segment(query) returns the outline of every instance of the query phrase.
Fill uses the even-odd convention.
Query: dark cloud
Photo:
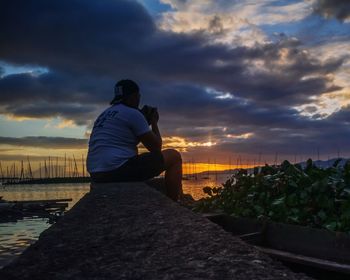
[[[199,160],[206,161],[207,156],[214,153],[218,159],[226,159],[227,155],[240,154],[252,159],[259,153],[270,155],[278,154],[294,159],[295,154],[302,155],[315,158],[319,149],[322,157],[336,156],[339,149],[345,155],[350,156],[348,141],[350,135],[349,116],[350,108],[344,108],[327,119],[316,119],[300,116],[296,110],[276,107],[262,108],[253,103],[243,103],[239,100],[232,101],[223,99],[206,100],[199,98],[206,95],[198,93],[191,99],[197,102],[189,103],[185,101],[177,100],[178,104],[184,104],[178,107],[177,118],[176,113],[168,119],[162,121],[165,125],[162,129],[169,135],[177,135],[183,137],[190,141],[206,142],[210,140],[218,144],[211,147],[197,147],[189,148],[188,157],[194,156]],[[250,137],[246,138],[242,137],[248,133],[252,133]],[[166,99],[161,107],[166,110]],[[186,91],[185,86],[181,91]],[[187,90],[191,92],[195,90]]]
[[[152,19],[141,5],[134,1],[123,0],[119,1],[104,0],[98,1],[68,0],[56,0],[48,2],[44,0],[39,0],[32,2],[20,0],[0,2],[0,23],[2,30],[0,54],[12,62],[25,63],[30,63],[34,62],[44,66],[66,69],[68,71],[104,71],[104,63],[118,68],[127,66],[126,62],[131,58],[123,59],[122,55],[125,50],[132,54],[133,49],[138,49],[140,45],[155,29]]]
[[[335,123],[344,123],[348,125],[348,129],[350,130],[350,105],[346,105],[348,106],[345,106],[338,111],[334,113],[329,117],[329,121],[331,121]]]
[[[183,85],[163,85],[159,87],[155,85],[146,85],[147,95],[145,99],[150,102],[159,105],[159,113],[166,118],[161,121],[167,125],[163,129],[175,130],[179,127],[179,131],[187,131],[187,127],[191,130],[194,126],[189,126],[189,122],[201,127],[212,127],[219,126],[228,128],[238,126],[275,127],[281,127],[297,129],[313,127],[315,122],[305,117],[300,116],[297,110],[283,106],[279,107],[273,105],[261,107],[260,102],[249,101],[232,96],[232,99],[220,99],[219,96],[213,93],[207,93],[202,87],[181,84]]]
[[[231,50],[228,46],[207,44],[208,39],[201,33],[188,35],[168,33],[157,30],[150,16],[137,2],[125,1],[108,1],[88,2],[80,0],[70,1],[51,1],[49,6],[44,0],[33,2],[16,0],[1,2],[0,11],[0,24],[3,28],[2,37],[3,42],[0,46],[0,57],[10,62],[39,64],[54,72],[49,77],[53,80],[48,84],[41,78],[33,78],[37,87],[44,88],[51,94],[60,94],[66,90],[68,95],[71,91],[70,87],[76,88],[93,84],[96,89],[99,85],[103,89],[118,77],[128,76],[141,80],[157,80],[161,83],[182,81],[199,85],[212,87],[232,92],[242,97],[281,104],[299,104],[306,101],[310,96],[332,91],[337,89],[329,78],[325,78],[323,74],[332,73],[341,65],[342,60],[332,61],[322,63],[298,49],[298,43],[287,38],[276,43],[249,48],[243,46]],[[250,71],[257,60],[263,62],[265,72]],[[281,65],[281,49],[286,49],[288,65]],[[94,95],[95,91],[87,90],[83,94]],[[304,76],[313,76],[314,78],[305,80]],[[71,98],[78,96],[74,93]]]
[[[187,157],[195,156],[197,160],[205,162],[208,156],[215,155],[218,160],[226,162],[229,157],[236,157],[240,156],[246,160],[257,160],[259,155],[269,162],[273,162],[276,153],[280,159],[288,159],[294,161],[295,157],[299,161],[306,160],[308,157],[317,158],[319,154],[322,159],[336,157],[338,154],[343,157],[350,157],[350,151],[348,141],[350,134],[350,130],[345,127],[342,129],[338,126],[333,129],[329,128],[326,132],[315,128],[311,130],[300,130],[300,131],[285,129],[278,130],[264,129],[256,129],[252,137],[245,139],[232,140],[221,138],[214,147],[198,147],[190,149]]]
[[[0,113],[5,114],[11,114],[17,117],[42,118],[55,117],[62,117],[68,119],[74,120],[76,124],[81,125],[88,124],[101,109],[111,98],[111,86],[114,82],[108,79],[88,77],[79,77],[79,79],[55,72],[49,72],[38,76],[34,76],[29,73],[25,73],[8,75],[0,79]]]
[[[312,147],[308,143],[317,140],[315,131],[327,129],[332,121],[315,121],[300,116],[293,106],[309,103],[311,97],[340,89],[330,77],[343,64],[343,59],[322,61],[303,51],[302,42],[284,36],[269,44],[231,48],[225,45],[212,43],[205,33],[179,34],[158,30],[152,18],[138,2],[123,0],[114,1],[110,0],[93,1],[73,0],[32,1],[18,0],[0,1],[0,60],[12,63],[46,67],[49,72],[40,74],[27,73],[7,75],[0,78],[0,113],[35,118],[60,117],[73,120],[78,124],[88,124],[110,101],[115,80],[131,77],[140,83],[143,101],[159,107],[164,134],[186,137],[194,141],[206,140],[208,135],[218,138],[220,149],[237,149],[239,144],[247,153],[249,145],[256,145],[269,152],[290,142],[306,143],[304,147]],[[0,142],[26,146],[82,147],[86,143],[84,139],[48,138],[27,138],[1,138]],[[254,136],[243,143],[225,138],[226,134],[241,134],[255,132]],[[209,24],[214,32],[221,32],[220,18],[214,18]],[[230,93],[232,98],[221,98]]]
[[[87,146],[87,139],[70,138],[60,137],[55,137],[33,136],[29,136],[25,137],[18,138],[14,137],[0,137],[0,145],[7,145],[23,147],[36,147],[52,149],[85,149]]]
[[[330,18],[334,17],[342,21],[347,20],[345,19],[350,19],[350,2],[347,0],[317,0],[315,6],[315,12],[319,13],[325,17]]]
[[[156,57],[153,62],[157,67],[162,67],[162,71],[158,75],[159,79],[166,79],[166,81],[181,81],[204,86],[210,86],[219,90],[227,91],[248,99],[259,100],[262,104],[271,102],[282,105],[302,104],[308,101],[311,96],[333,91],[339,89],[333,82],[331,78],[326,78],[325,74],[331,73],[340,67],[343,60],[331,60],[323,63],[319,61],[300,49],[296,42],[287,38],[279,42],[251,47],[238,47],[234,49],[229,49],[221,45],[204,47],[198,42],[193,42],[189,49],[185,46],[177,45],[177,50],[173,49],[171,45]],[[263,72],[256,69],[255,62],[260,62],[263,66]],[[280,61],[285,58],[285,62]],[[306,79],[306,77],[314,77]]]
[[[223,33],[224,29],[221,18],[217,15],[216,15],[209,21],[208,28],[208,29],[210,32],[218,34]]]
[[[57,104],[42,102],[42,101],[37,103],[25,105],[21,105],[9,106],[5,109],[8,111],[11,111],[12,114],[18,117],[33,118],[43,118],[60,117],[65,119],[74,120],[75,124],[80,125],[85,125],[89,124],[89,120],[95,117],[96,113],[94,110],[97,108],[87,105],[83,105],[76,103],[71,104],[69,103],[64,103],[57,101]]]
[[[96,79],[91,76],[75,78],[76,77],[65,74],[52,71],[51,72],[43,74],[37,76],[30,73],[24,73],[7,75],[0,79],[0,89],[1,93],[0,98],[0,104],[9,104],[14,103],[21,104],[40,101],[45,101],[54,103],[58,101],[70,103],[77,102],[84,104],[85,103],[93,103],[101,102],[105,98],[106,100],[110,98],[110,90],[107,86],[108,82],[113,82],[110,80]]]

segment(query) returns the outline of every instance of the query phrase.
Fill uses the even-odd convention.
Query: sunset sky
[[[252,162],[272,162],[277,159],[304,160],[309,157],[325,159],[338,156],[350,157],[350,0],[282,0],[242,1],[230,0],[141,0],[137,1],[115,0],[1,0],[0,8],[0,160],[4,162],[22,159],[28,155],[34,161],[51,156],[76,155],[78,159],[86,152],[88,137],[94,120],[100,112],[106,108],[113,96],[113,88],[116,81],[126,78],[134,79],[141,87],[141,103],[158,107],[160,115],[160,126],[165,148],[170,147],[181,150],[184,161],[192,160],[207,163],[208,159],[219,164],[236,163],[238,158]]]

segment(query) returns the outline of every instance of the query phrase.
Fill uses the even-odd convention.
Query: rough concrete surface
[[[175,203],[160,193],[143,183],[111,183],[92,186],[92,190],[58,222],[42,233],[38,241],[27,249],[18,259],[0,271],[0,279],[192,279],[299,279],[310,279],[302,274],[296,274],[223,230],[206,219]]]

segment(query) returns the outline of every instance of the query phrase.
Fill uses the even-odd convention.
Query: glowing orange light
[[[212,163],[198,163],[184,162],[182,166],[183,168],[183,174],[192,174],[210,172],[221,171],[238,169],[239,168],[251,168],[255,166],[251,164],[237,165],[222,164],[216,163],[218,164]]]

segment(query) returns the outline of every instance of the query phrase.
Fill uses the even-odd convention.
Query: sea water
[[[47,218],[29,217],[31,218],[25,218],[16,222],[12,222],[0,223],[0,268],[7,264],[24,251],[28,246],[36,241],[41,233],[50,226]],[[71,199],[73,200],[68,202],[68,210],[86,194],[90,189],[90,184],[57,184],[43,185],[39,184],[37,185],[16,185],[0,186],[0,197],[5,200],[10,201],[41,200],[64,199]]]

